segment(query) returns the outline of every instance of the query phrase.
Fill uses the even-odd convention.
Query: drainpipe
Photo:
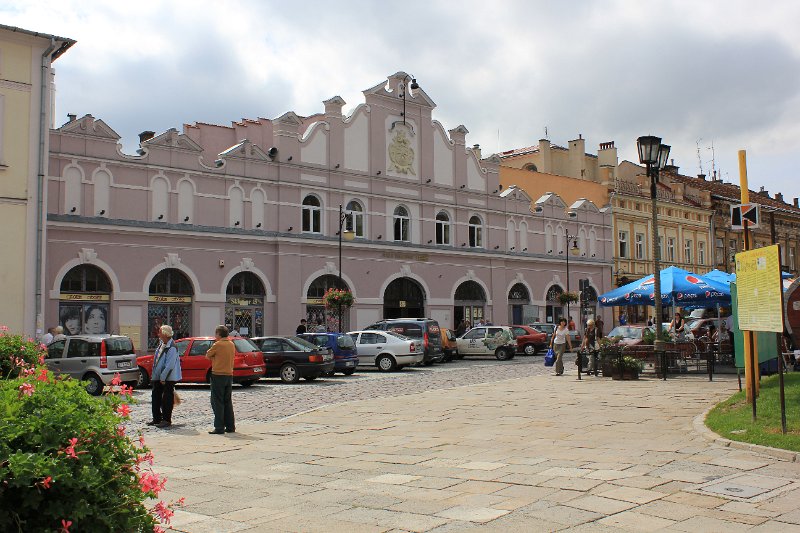
[[[56,48],[55,38],[51,37],[49,47],[42,53],[39,137],[37,191],[37,204],[36,251],[35,280],[36,285],[35,296],[35,328],[37,337],[42,333],[44,326],[42,311],[42,293],[43,281],[42,276],[44,217],[44,208],[43,203],[45,180],[46,137],[49,133],[49,126],[47,122],[47,114],[48,104],[46,98],[49,81],[50,55]]]

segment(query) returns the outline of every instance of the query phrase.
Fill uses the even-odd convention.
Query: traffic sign
[[[744,221],[747,221],[749,230],[759,227],[760,219],[760,208],[759,204],[749,203],[750,204],[730,205],[731,215],[730,221],[731,223],[731,230],[744,229]]]

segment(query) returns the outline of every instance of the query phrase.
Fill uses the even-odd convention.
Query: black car
[[[296,383],[301,377],[310,381],[322,375],[330,373],[334,370],[334,357],[330,350],[319,347],[299,337],[270,336],[250,338],[263,353],[266,368],[265,377],[279,377],[284,383]]]
[[[421,341],[423,347],[424,355],[423,364],[429,366],[436,362],[443,362],[445,357],[443,349],[440,329],[438,321],[428,318],[402,318],[398,319],[390,319],[382,320],[363,329],[370,330],[377,330],[390,331],[404,335],[413,339]]]

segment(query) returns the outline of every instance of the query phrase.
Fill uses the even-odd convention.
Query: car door
[[[478,327],[472,329],[461,337],[457,339],[457,342],[459,354],[472,354],[483,353],[484,346],[482,342],[486,333],[486,328]]]
[[[62,372],[71,376],[76,379],[82,378],[85,371],[89,367],[90,348],[90,344],[87,340],[76,338],[70,338],[67,343],[66,356],[62,361]]]
[[[66,342],[66,338],[52,343],[47,348],[47,355],[45,361],[47,367],[57,375],[66,372],[63,368]]]
[[[181,356],[181,364],[183,381],[202,382],[206,382],[211,366],[211,362],[205,356],[207,352],[215,341],[208,339],[193,339],[188,350],[184,349],[183,353],[179,352]]]
[[[261,342],[260,347],[264,357],[267,373],[271,375],[277,375],[283,362],[283,357],[281,339],[268,337],[263,339]]]
[[[374,365],[376,357],[378,354],[379,347],[384,345],[378,343],[379,334],[371,332],[365,332],[360,334],[357,343],[357,349],[359,360],[359,365]],[[380,335],[381,340],[386,338],[382,335]]]

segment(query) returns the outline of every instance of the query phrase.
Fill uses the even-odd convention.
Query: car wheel
[[[355,369],[354,368],[352,369],[347,369],[342,372],[345,376],[349,376],[354,374],[355,373]]]
[[[380,371],[384,372],[388,372],[393,370],[396,368],[396,364],[394,360],[391,356],[387,355],[382,355],[376,360],[376,365]]]
[[[503,361],[511,359],[513,356],[510,350],[505,348],[498,348],[495,353],[495,356],[497,360]]]
[[[423,363],[424,366],[431,366],[434,364],[434,360],[432,359],[428,359],[430,360],[424,360]]]
[[[139,371],[137,381],[135,386],[140,389],[150,387],[150,379],[145,369],[139,366]]]
[[[251,387],[254,384],[259,380],[246,380],[248,381],[244,381],[240,382],[240,385],[245,388]]]
[[[300,377],[297,368],[294,364],[289,363],[284,365],[280,370],[280,379],[285,383],[297,383]]]
[[[99,396],[103,391],[105,386],[100,377],[93,373],[85,376],[83,380],[87,382],[86,389],[89,394],[95,396]]]
[[[524,347],[524,354],[528,356],[531,356],[536,354],[538,350],[536,348],[533,344],[526,344]]]

